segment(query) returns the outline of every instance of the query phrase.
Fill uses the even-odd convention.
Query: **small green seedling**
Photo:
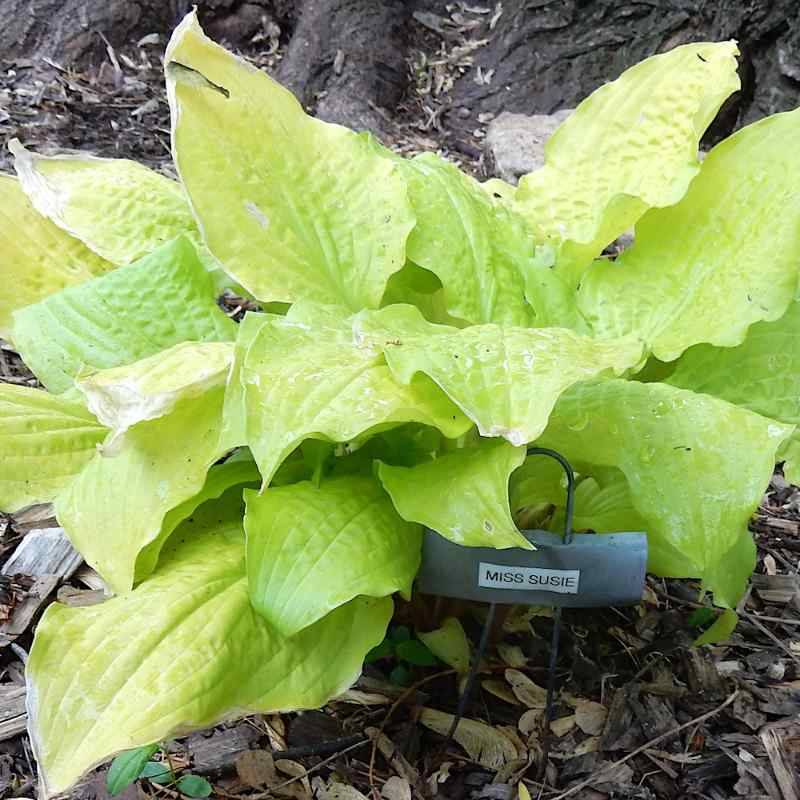
[[[110,795],[115,796],[140,779],[146,779],[157,785],[175,789],[188,798],[205,798],[211,794],[213,787],[205,778],[191,774],[184,774],[177,778],[168,761],[154,761],[150,760],[162,747],[156,744],[138,748],[122,753],[115,757],[110,766],[106,778],[106,786]]]

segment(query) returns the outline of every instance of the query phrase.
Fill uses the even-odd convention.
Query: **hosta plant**
[[[778,459],[796,477],[800,447],[793,433],[800,416],[800,310],[796,301],[800,252],[800,112],[780,114],[743,128],[698,161],[698,140],[726,98],[738,88],[734,43],[690,44],[645,60],[586,99],[549,141],[545,166],[513,187],[496,180],[481,184],[435,153],[402,160],[370,137],[307,116],[290,92],[205,37],[192,14],[176,30],[164,56],[178,182],[126,160],[37,155],[12,142],[18,177],[0,176],[0,327],[48,391],[12,385],[0,387],[0,505],[6,512],[49,500],[69,538],[115,596],[92,607],[50,606],[38,625],[27,668],[30,736],[46,794],[62,792],[87,770],[115,753],[245,713],[318,707],[355,681],[366,653],[383,639],[397,592],[408,596],[419,564],[422,525],[464,546],[528,547],[512,515],[549,503],[557,530],[564,491],[555,467],[525,457],[530,442],[562,451],[580,470],[575,525],[596,531],[647,530],[654,574],[698,578],[720,608],[734,609],[755,561],[747,524]],[[261,305],[237,326],[215,303],[226,282]],[[635,243],[614,260],[601,254],[608,244],[635,225]]]

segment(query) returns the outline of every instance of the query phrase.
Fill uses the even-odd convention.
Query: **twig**
[[[369,765],[368,778],[371,791],[374,797],[380,797],[374,781],[374,768],[377,751],[379,735],[383,733],[389,720],[396,709],[401,705],[403,701],[420,687],[436,679],[458,673],[453,669],[439,672],[418,681],[407,688],[392,704],[378,729],[378,736],[373,737]]]
[[[624,757],[614,762],[591,775],[585,780],[558,795],[550,800],[562,800],[589,786],[598,779],[600,775],[610,772],[640,754],[650,749],[660,742],[673,736],[694,725],[698,725],[717,714],[732,703],[739,694],[738,688],[721,704],[710,711],[676,727],[644,744]]]
[[[793,652],[788,646],[777,637],[765,626],[761,623],[756,615],[745,611],[738,612],[753,624],[763,633],[770,638],[773,642],[796,662],[800,664],[800,657]]]
[[[353,735],[311,745],[300,746],[287,749],[283,751],[272,751],[271,754],[274,760],[296,760],[312,756],[328,755],[334,753],[338,753],[354,744],[366,743],[370,740],[362,734],[355,734]]]
[[[709,606],[693,601],[680,598],[670,594],[667,592],[654,586],[650,586],[656,594],[674,602],[694,608],[701,609],[709,608],[711,610],[715,610]]]

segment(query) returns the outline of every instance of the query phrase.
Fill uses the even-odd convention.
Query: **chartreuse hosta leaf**
[[[559,450],[574,462],[618,467],[627,479],[632,504],[645,522],[649,540],[649,568],[659,576],[700,577],[719,605],[735,606],[754,564],[755,548],[746,527],[750,516],[760,500],[773,469],[776,450],[792,428],[715,398],[657,383],[647,384],[613,379],[584,382],[562,396],[539,443]]]
[[[720,348],[709,345],[698,345],[685,352],[667,382],[676,386],[720,397],[730,402],[789,424],[800,425],[800,302],[794,301],[780,320],[772,322],[759,322],[750,328],[744,341],[738,347]],[[784,444],[778,458],[789,456],[784,470],[788,478],[800,479],[800,464],[797,460],[797,433]]]
[[[671,362],[693,344],[708,343],[728,348],[740,344],[752,323],[780,318],[793,298],[797,286],[800,255],[800,197],[795,189],[800,175],[800,151],[794,145],[800,135],[800,110],[766,118],[735,133],[712,150],[682,201],[672,207],[648,212],[637,226],[635,245],[614,262],[594,266],[586,275],[578,295],[580,308],[598,336],[617,336],[634,331],[647,342],[656,358]]]
[[[167,512],[197,494],[203,486],[209,467],[224,454],[226,449],[220,437],[224,389],[224,383],[198,396],[190,396],[178,401],[169,413],[156,419],[142,422],[129,429],[109,453],[99,452],[56,501],[56,516],[73,544],[99,573],[115,593],[125,593],[133,584],[137,559],[141,550],[159,537]]]
[[[381,341],[388,364],[398,380],[408,385],[420,371],[431,377],[476,425],[483,436],[502,436],[517,446],[532,441],[544,430],[549,414],[560,393],[578,381],[609,371],[620,374],[640,361],[642,346],[634,337],[604,342],[581,336],[568,329],[506,327],[490,324],[469,327],[461,330],[428,324],[412,306],[393,306],[376,313],[360,315],[354,325],[377,331],[383,323],[387,334],[374,340]]]
[[[54,396],[40,390],[0,383],[0,500],[0,510],[12,512],[32,503],[52,501],[95,455],[96,447],[109,433],[82,404],[71,399]]]
[[[238,486],[246,486],[255,489],[260,483],[260,475],[254,461],[247,459],[231,459],[223,463],[212,467],[208,472],[205,483],[199,493],[169,511],[165,516],[158,536],[142,548],[135,562],[135,583],[139,583],[155,570],[161,551],[165,543],[179,525],[204,503],[222,497],[228,490]]]
[[[111,270],[114,266],[90,250],[78,240],[70,236],[34,210],[16,178],[0,173],[0,290],[0,337],[11,339],[12,312],[71,285],[78,284]]]
[[[515,525],[510,513],[508,491],[510,474],[525,460],[525,448],[513,446],[502,440],[480,440],[477,446],[452,451],[432,461],[408,468],[379,464],[379,476],[400,515],[405,519],[423,524],[448,539],[461,545],[502,548],[517,547],[532,549]]]
[[[624,475],[617,470],[609,470],[607,475],[588,476],[577,486],[575,496],[575,512],[573,522],[573,529],[579,531],[592,530],[598,532],[644,531],[648,526],[633,504],[628,483]],[[564,518],[563,506],[554,517],[551,526],[551,530],[563,530]]]
[[[625,71],[619,79],[598,89],[561,125],[545,147],[545,167],[522,178],[512,205],[528,219],[538,240],[556,249],[558,269],[568,275],[574,286],[586,266],[609,243],[632,226],[647,208],[673,205],[681,198],[700,167],[697,157],[699,139],[725,99],[739,88],[735,57],[738,52],[734,42],[688,44],[650,58]]]
[[[261,300],[291,302],[303,297],[356,309],[379,306],[389,276],[405,264],[405,241],[415,221],[404,184],[393,163],[374,150],[368,141],[349,130],[308,117],[292,94],[259,70],[232,55],[204,35],[194,14],[189,14],[174,32],[165,57],[172,120],[174,157],[210,251],[241,284]]]
[[[72,386],[76,376],[87,369],[103,369],[129,364],[184,341],[226,341],[235,339],[236,326],[215,304],[213,280],[200,263],[193,247],[185,237],[179,237],[138,261],[78,286],[70,287],[16,313],[13,338],[26,363],[51,392],[61,392]]]
[[[525,326],[533,323],[532,309],[525,300],[524,274],[533,257],[534,242],[524,219],[505,205],[496,203],[477,181],[435,154],[427,153],[410,160],[400,160],[400,168],[408,183],[409,195],[418,221],[408,239],[407,254],[412,262],[436,274],[443,283],[445,307],[451,316],[474,324],[489,322]]]
[[[65,791],[88,769],[119,752],[244,714],[318,707],[348,687],[358,676],[365,654],[382,640],[393,609],[391,599],[358,598],[344,605],[292,638],[284,638],[254,609],[249,600],[239,500],[232,505],[208,504],[175,531],[154,574],[134,591],[95,606],[74,609],[52,603],[39,624],[26,670],[30,737],[40,770],[43,792],[47,797]]]
[[[15,157],[15,167],[23,187],[36,209],[64,230],[83,242],[96,253],[114,264],[128,264],[146,255],[183,233],[198,247],[201,243],[201,238],[181,185],[135,161],[79,155],[41,156],[26,149],[15,139],[8,146]]]
[[[251,601],[256,610],[283,635],[292,636],[320,620],[331,611],[357,596],[383,597],[400,590],[408,599],[420,560],[421,532],[418,526],[404,521],[396,512],[389,497],[374,478],[367,476],[346,476],[323,481],[318,488],[308,482],[267,489],[263,494],[246,490],[247,568]]]
[[[647,531],[647,524],[634,507],[627,480],[621,472],[615,469],[605,470],[597,470],[597,477],[588,474],[578,483],[575,493],[575,504],[573,522],[573,531],[594,531],[602,533],[633,531]],[[559,533],[564,530],[566,493],[552,501],[558,505],[547,528]]]
[[[84,395],[89,409],[101,423],[112,429],[116,438],[138,422],[156,419],[170,413],[181,399],[201,396],[211,387],[224,385],[233,359],[234,347],[232,342],[183,342],[157,354],[124,366],[99,371],[77,380],[77,387]]]
[[[338,311],[301,306],[284,318],[274,318],[261,325],[252,336],[245,332],[246,339],[252,339],[240,364],[240,373],[231,377],[232,386],[238,380],[243,389],[246,412],[246,438],[267,486],[280,463],[306,438],[320,438],[336,442],[346,442],[366,432],[389,428],[404,422],[418,422],[436,427],[448,437],[455,438],[469,430],[470,422],[435,384],[423,375],[405,386],[397,383],[385,363],[380,348],[375,346],[369,337],[355,335],[348,321],[343,321]],[[227,407],[234,413],[242,405],[235,401]]]

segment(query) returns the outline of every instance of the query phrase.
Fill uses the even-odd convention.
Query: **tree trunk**
[[[410,4],[401,0],[302,0],[297,7],[297,21],[288,49],[277,70],[277,79],[295,93],[302,103],[322,119],[347,125],[360,130],[383,130],[388,112],[400,101],[408,83],[408,70],[405,60],[411,11]]]
[[[106,50],[104,36],[113,47],[128,43],[148,33],[168,31],[175,23],[186,0],[0,0],[0,53],[4,59],[48,57],[65,64],[72,64],[96,58],[102,58]]]
[[[504,0],[502,13],[491,30],[489,15],[473,37],[490,41],[476,52],[474,65],[454,86],[448,122],[463,145],[475,147],[472,132],[479,127],[478,114],[509,112],[544,115],[563,108],[572,108],[598,86],[617,77],[624,70],[647,56],[693,41],[737,39],[742,53],[740,73],[744,87],[722,111],[711,133],[712,140],[728,134],[734,127],[769,114],[795,107],[800,99],[800,20],[796,0],[651,0],[647,2],[596,0]]]

